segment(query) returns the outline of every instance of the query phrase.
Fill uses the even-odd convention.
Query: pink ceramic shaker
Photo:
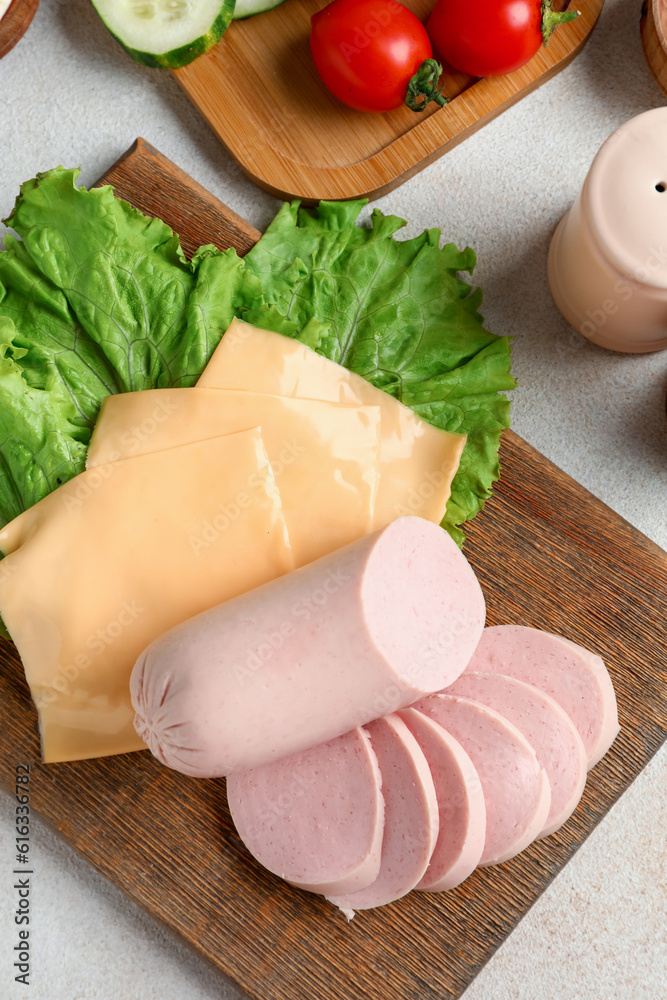
[[[625,352],[649,352],[667,348],[667,107],[660,107],[629,120],[609,137],[596,155],[577,200],[556,229],[548,255],[548,275],[553,299],[567,321],[594,343],[613,350]]]

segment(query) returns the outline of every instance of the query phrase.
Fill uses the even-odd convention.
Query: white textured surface
[[[667,353],[636,357],[609,354],[588,344],[562,321],[548,295],[545,256],[553,228],[576,194],[596,150],[609,133],[630,116],[666,103],[644,66],[638,32],[639,0],[608,0],[600,23],[584,53],[561,75],[379,203],[385,211],[411,218],[409,233],[440,224],[447,239],[476,248],[479,262],[475,277],[484,288],[486,324],[495,332],[514,335],[514,369],[520,383],[514,398],[513,428],[663,547],[667,547],[667,431],[665,417]],[[278,203],[244,178],[168,75],[136,67],[104,32],[87,0],[44,0],[24,40],[0,64],[0,215],[9,213],[20,182],[58,163],[83,166],[82,180],[90,184],[141,134],[260,229],[271,219]],[[667,752],[663,749],[526,917],[466,993],[466,1000],[663,1000],[667,995]],[[219,977],[109,885],[39,822],[33,836],[33,984],[29,990],[12,983],[12,802],[0,796],[0,997],[29,996],[36,1000],[215,1000],[235,996]]]

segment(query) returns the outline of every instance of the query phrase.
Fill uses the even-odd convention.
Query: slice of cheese
[[[129,675],[138,656],[149,643],[177,623],[291,570],[294,566],[276,483],[258,428],[163,452],[121,461],[84,472],[15,519],[0,532],[0,547],[6,554],[0,576],[0,613],[19,651],[39,716],[45,762],[88,758],[146,748],[133,729],[134,712],[129,695]]]
[[[371,532],[378,483],[380,410],[377,406],[348,406],[312,400],[289,399],[243,391],[188,388],[147,390],[110,396],[105,399],[88,452],[88,468],[136,455],[149,453],[258,425],[275,474],[296,566],[304,565]]]
[[[381,411],[380,483],[375,508],[374,528],[382,527],[398,516],[411,513],[439,523],[444,517],[453,478],[458,468],[466,436],[445,432],[422,420],[408,407],[347,369],[319,355],[299,341],[234,320],[222,339],[198,383],[198,387],[237,389],[303,399],[317,399],[350,404],[379,406]]]

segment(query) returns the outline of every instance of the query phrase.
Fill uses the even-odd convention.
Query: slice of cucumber
[[[92,0],[94,7],[110,32],[136,61],[148,66],[177,69],[187,64],[213,47],[220,39],[231,21],[236,0]]]
[[[236,4],[233,16],[233,20],[243,19],[268,11],[282,4],[286,0],[236,0]]]

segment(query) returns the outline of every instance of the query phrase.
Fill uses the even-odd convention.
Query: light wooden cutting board
[[[598,18],[605,0],[577,0],[580,18],[556,30],[547,48],[543,46],[530,62],[513,73],[500,77],[480,80],[446,69],[445,94],[453,100],[441,110],[433,104],[425,113],[415,113],[404,107],[386,114],[365,114],[345,107],[326,90],[315,69],[309,50],[310,17],[329,0],[289,0],[268,13],[233,23],[217,46],[173,75],[246,175],[262,188],[280,197],[309,200],[378,197],[406,180],[559,72],[581,51]],[[424,21],[436,0],[403,0]],[[554,0],[557,10],[568,6],[567,0]]]

